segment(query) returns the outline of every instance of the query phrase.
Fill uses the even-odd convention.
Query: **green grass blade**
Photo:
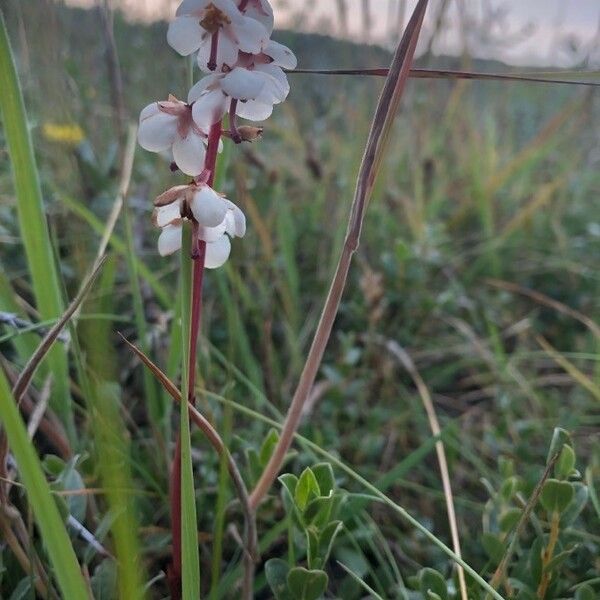
[[[376,600],[383,600],[382,596],[381,596],[373,589],[367,584],[355,573],[348,567],[339,561],[336,561],[339,566],[358,584]]]
[[[39,177],[28,126],[24,103],[3,15],[0,12],[0,109],[11,162],[16,194],[20,228],[37,306],[43,320],[61,316],[64,310],[61,287],[45,215]],[[63,347],[58,346],[49,353],[48,362],[54,378],[52,406],[64,423],[71,441],[75,441],[75,432],[69,387],[67,353]]]
[[[182,409],[180,413],[181,459],[181,514],[182,594],[183,600],[197,600],[200,596],[200,579],[196,505],[191,452],[191,440],[189,416],[188,410]],[[191,247],[191,227],[185,223],[181,255],[181,280],[182,331],[186,333],[182,337],[182,398],[188,398],[189,394],[188,385],[189,361],[189,338],[191,327],[192,271],[193,263],[187,250]]]
[[[53,498],[48,484],[44,477],[39,460],[29,439],[23,422],[14,401],[4,373],[0,369],[0,410],[1,420],[7,435],[10,446],[18,465],[20,477],[27,491],[28,498],[58,582],[63,598],[84,599],[89,597],[85,582],[81,574],[75,553],[56,504]]]
[[[137,507],[128,491],[136,488],[131,472],[135,459],[126,426],[122,414],[126,408],[124,400],[125,395],[118,382],[116,353],[110,352],[113,328],[108,321],[96,320],[84,320],[79,323],[76,357],[85,357],[85,366],[79,363],[80,379],[88,404],[88,418],[94,440],[94,457],[105,497],[112,519],[110,528],[113,548],[118,565],[118,599],[123,600],[137,600],[144,597],[143,582],[145,576],[138,537],[139,525],[137,518]],[[84,306],[84,312],[90,309],[95,312],[106,313],[113,312],[116,261],[112,259],[107,262],[97,285],[97,291]]]

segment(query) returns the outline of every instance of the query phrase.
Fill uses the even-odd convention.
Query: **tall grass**
[[[64,310],[61,288],[60,277],[54,258],[54,251],[48,230],[38,171],[33,149],[26,112],[4,17],[0,11],[0,110],[7,144],[10,154],[19,216],[20,234],[25,250],[38,310],[42,319],[58,318]],[[76,434],[69,385],[67,355],[64,347],[58,346],[48,355],[48,366],[53,375],[52,405],[62,419],[72,443],[76,440]]]

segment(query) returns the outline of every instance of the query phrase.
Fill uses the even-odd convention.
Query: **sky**
[[[600,0],[448,0],[440,33],[435,38],[432,48],[436,54],[458,54],[463,50],[466,42],[470,52],[476,57],[497,59],[511,64],[535,66],[572,66],[591,54],[593,65],[600,65]],[[303,30],[321,32],[391,46],[398,37],[402,12],[407,19],[417,0],[368,0],[370,19],[365,19],[363,8],[366,0],[342,0],[347,7],[347,28],[343,27],[338,10],[340,0],[274,0],[277,27],[292,27]],[[177,0],[111,0],[112,5],[122,9],[130,19],[148,21],[171,18],[177,5]],[[430,0],[422,38],[425,45],[429,42],[444,0]],[[67,5],[92,6],[99,0],[66,0]],[[466,29],[461,26],[459,6],[464,7],[462,22],[467,24],[468,36],[460,33]],[[369,29],[364,24],[370,20],[372,24]]]

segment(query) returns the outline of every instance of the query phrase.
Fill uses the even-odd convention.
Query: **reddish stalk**
[[[194,261],[192,289],[191,326],[189,334],[188,397],[190,404],[195,405],[195,395],[197,344],[200,330],[202,307],[202,292],[205,263],[206,243],[198,239],[195,231],[191,256]],[[181,583],[182,567],[181,544],[181,441],[178,433],[171,472],[170,498],[172,521],[172,562],[169,569],[168,579],[171,592],[171,597],[175,600],[181,598]],[[207,153],[205,160],[205,172],[209,172],[206,182],[210,187],[214,183],[216,163],[222,128],[221,121],[212,126],[209,133]]]

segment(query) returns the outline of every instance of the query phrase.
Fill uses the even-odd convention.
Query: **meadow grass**
[[[382,160],[362,238],[327,349],[303,415],[300,440],[286,456],[285,472],[298,473],[324,459],[334,465],[338,485],[347,490],[344,524],[329,565],[329,597],[419,598],[423,567],[433,567],[448,581],[450,598],[459,596],[441,478],[435,457],[436,442],[444,442],[470,597],[485,597],[475,580],[491,581],[500,561],[496,551],[513,545],[517,553],[498,597],[510,597],[510,586],[538,568],[532,557],[548,535],[546,514],[537,506],[519,538],[506,523],[522,514],[544,472],[555,426],[570,431],[589,501],[561,533],[560,576],[545,598],[573,597],[586,585],[597,591],[600,510],[598,506],[598,276],[595,258],[600,250],[597,141],[598,103],[596,91],[528,83],[412,81]],[[127,194],[122,191],[123,165],[118,164],[102,38],[93,38],[91,55],[72,60],[95,17],[53,6],[50,20],[30,6],[14,6],[6,14],[29,112],[27,121],[19,105],[3,103],[2,138],[12,155],[0,151],[0,311],[16,313],[32,323],[54,322],[87,273],[106,233],[110,260],[73,323],[70,345],[59,342],[43,364],[30,392],[33,403],[43,400],[45,379],[52,373],[50,408],[43,419],[62,422],[75,467],[55,462],[56,441],[41,432],[28,444],[2,377],[2,416],[23,488],[13,485],[9,504],[21,513],[25,534],[0,549],[0,596],[32,588],[38,562],[69,598],[83,597],[80,584],[62,522],[54,514],[40,519],[55,529],[34,532],[28,506],[39,521],[40,506],[54,513],[37,455],[54,492],[86,500],[76,516],[119,565],[70,531],[72,545],[95,597],[165,597],[170,548],[167,464],[173,449],[171,400],[117,336],[118,330],[150,356],[175,383],[185,382],[186,346],[180,334],[180,298],[188,296],[177,262],[158,259],[150,217],[151,200],[172,180],[163,158],[138,153]],[[263,142],[231,151],[220,159],[218,187],[243,206],[249,218],[249,235],[223,270],[206,276],[198,371],[198,408],[221,434],[250,487],[257,482],[253,461],[271,427],[280,425],[297,382],[343,242],[356,179],[381,83],[377,79],[291,75],[292,94],[268,128]],[[187,455],[186,536],[192,556],[200,539],[201,582],[187,567],[190,580],[212,599],[233,597],[242,573],[243,519],[223,461],[192,427]],[[174,58],[156,42],[158,27],[130,26],[117,19],[116,32],[129,116],[166,86],[176,93],[186,86],[186,72],[166,67]],[[297,531],[288,523],[277,482],[257,513],[261,559],[255,584],[255,597],[270,597],[263,571],[264,561],[275,556],[301,564],[307,551]],[[321,51],[330,42],[317,39],[316,51],[288,41],[307,68],[381,66],[390,62],[374,49],[341,46],[338,56]],[[39,343],[39,337],[3,326],[2,368],[12,384]],[[434,436],[422,404],[423,389],[393,353],[394,343],[405,351],[429,392],[442,430]],[[41,124],[65,122],[81,125],[87,138],[76,144],[44,138]],[[123,216],[111,231],[109,214],[126,194]],[[19,22],[36,31],[42,18],[47,25],[38,36],[18,36]],[[40,174],[27,144],[30,125]],[[26,145],[14,155],[14,135]],[[181,411],[182,432],[187,435],[187,412]],[[13,187],[11,163],[22,183]],[[59,510],[77,512],[71,499]],[[17,562],[19,547],[29,563]]]

